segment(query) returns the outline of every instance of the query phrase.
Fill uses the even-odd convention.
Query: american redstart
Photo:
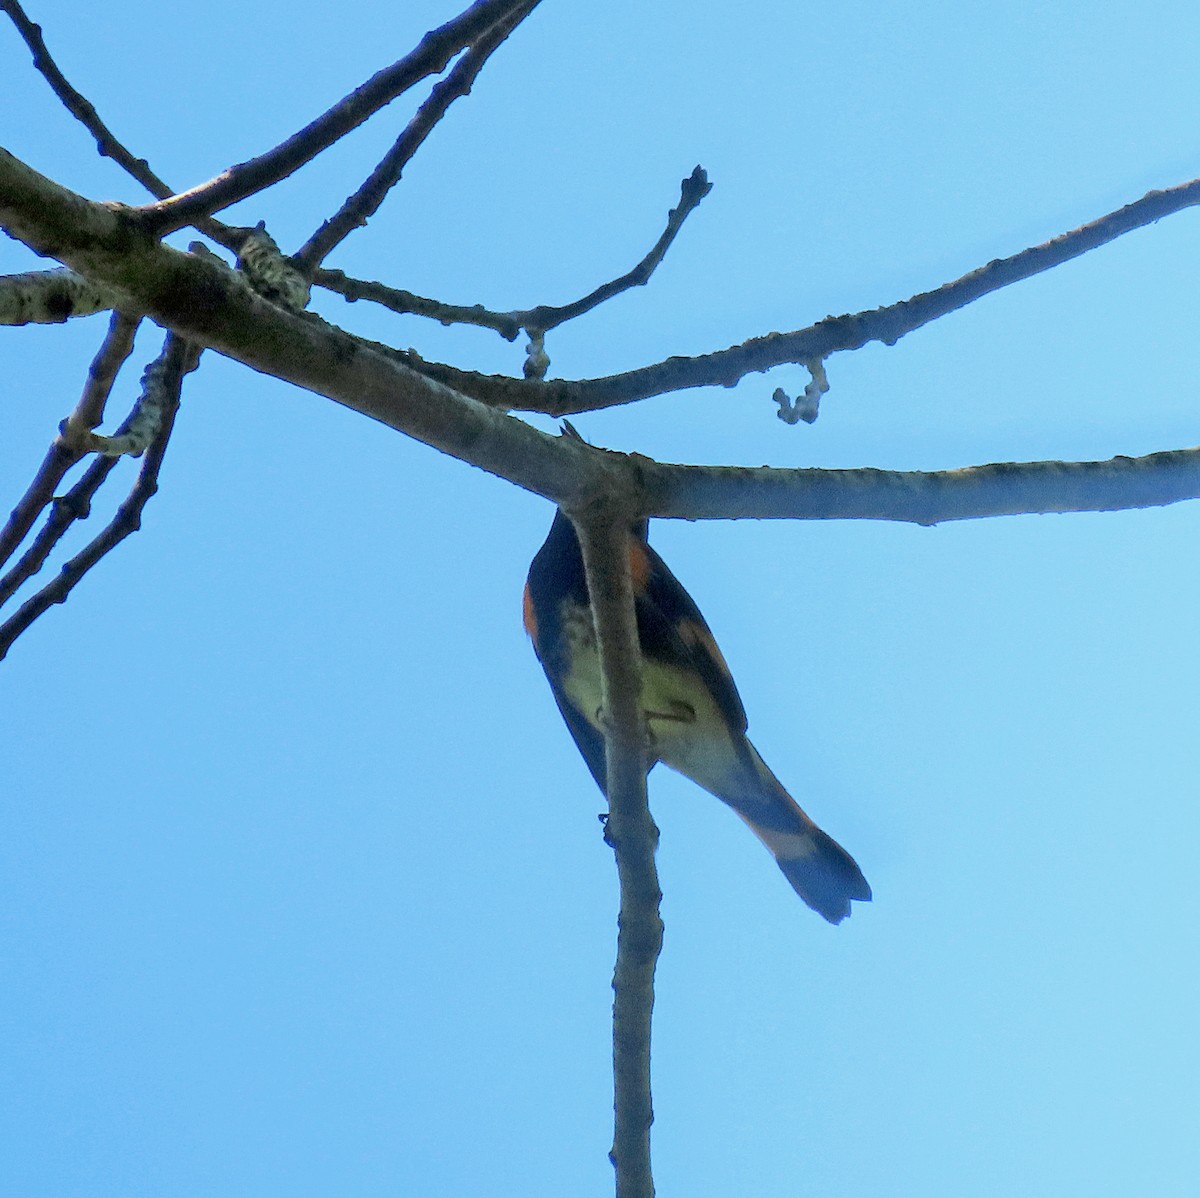
[[[630,568],[643,664],[643,699],[650,737],[650,765],[662,761],[732,807],[771,852],[784,875],[806,903],[833,924],[851,914],[851,900],[869,901],[872,891],[853,858],[809,818],[777,780],[746,736],[747,718],[730,671],[694,601],[647,542],[647,523],[641,522],[630,537]],[[605,790],[606,760],[602,721],[599,661],[580,545],[572,522],[559,510],[547,538],[531,564],[524,595],[524,622],[565,722],[600,789]]]

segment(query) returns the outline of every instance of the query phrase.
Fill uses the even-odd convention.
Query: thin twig
[[[32,542],[22,555],[0,579],[0,604],[6,603],[29,579],[39,572],[53,550],[74,523],[88,518],[95,495],[119,462],[120,457],[96,457],[66,494],[54,498],[48,517]]]
[[[480,305],[465,306],[449,304],[375,282],[355,279],[340,271],[320,269],[315,272],[314,283],[340,294],[350,302],[365,298],[399,313],[428,317],[445,325],[461,323],[492,329],[509,341],[515,340],[523,329],[543,333],[591,310],[607,300],[635,286],[644,285],[662,260],[686,219],[712,188],[703,169],[699,166],[682,182],[680,204],[669,211],[666,229],[654,246],[637,265],[625,274],[602,285],[580,299],[562,306],[544,305],[505,312],[492,311]]]
[[[80,435],[98,426],[103,418],[104,408],[119,369],[131,353],[138,320],[117,311],[112,314],[106,337],[90,366],[87,379],[80,400],[50,447],[29,488],[13,510],[0,535],[0,565],[4,564],[24,539],[39,514],[53,499],[55,490],[67,472],[86,453]],[[6,600],[19,583],[8,589],[6,579],[0,579],[0,604]]]
[[[234,165],[206,183],[139,210],[145,229],[158,237],[196,222],[200,216],[210,214],[268,188],[296,171],[422,79],[443,71],[451,58],[513,12],[521,10],[530,0],[480,0],[451,21],[425,35],[413,51],[377,74],[283,143],[248,162]]]
[[[42,29],[25,14],[18,0],[0,0],[0,9],[8,14],[31,52],[34,66],[45,78],[66,109],[95,137],[100,155],[111,159],[154,195],[161,198],[172,194],[172,190],[150,167],[147,161],[132,154],[103,122],[93,105],[69,83],[50,54],[43,39]]]
[[[645,285],[662,260],[686,219],[712,189],[705,170],[698,164],[689,176],[682,181],[680,203],[669,211],[666,228],[655,245],[637,265],[625,274],[601,286],[575,302],[561,306],[544,305],[512,314],[528,332],[545,332],[590,310],[609,299],[633,287]]]
[[[34,67],[41,73],[64,106],[95,138],[100,155],[111,159],[152,194],[160,199],[170,196],[174,190],[151,169],[146,159],[136,157],[112,132],[100,117],[92,103],[70,84],[50,54],[44,40],[42,29],[25,14],[18,0],[0,0],[0,10],[8,14],[32,54]],[[196,221],[194,226],[217,242],[236,252],[243,232],[209,217]]]
[[[314,273],[313,280],[315,284],[342,295],[349,303],[367,299],[400,314],[428,317],[444,325],[467,324],[494,330],[511,343],[519,336],[522,326],[513,314],[492,311],[480,305],[457,305],[421,296],[403,289],[395,288],[381,282],[357,279],[339,270],[320,268]]]
[[[119,370],[132,352],[135,334],[140,323],[140,317],[130,316],[118,310],[113,312],[105,342],[89,367],[88,376],[79,403],[68,418],[62,434],[65,443],[72,445],[96,428],[103,422],[107,402]]]
[[[53,605],[63,603],[84,575],[120,542],[140,528],[142,512],[150,498],[157,492],[157,479],[174,424],[183,376],[195,367],[198,354],[190,344],[170,333],[163,354],[171,380],[170,393],[174,401],[164,407],[161,424],[144,458],[136,480],[128,495],[106,528],[81,551],[65,563],[57,578],[37,592],[0,626],[0,661],[4,658],[13,643],[33,622]]]
[[[0,580],[0,604],[6,603],[27,580],[41,570],[50,554],[75,522],[89,518],[94,497],[120,459],[120,453],[96,457],[66,494],[55,498],[49,516],[26,551]],[[144,410],[149,392],[150,405],[156,409],[150,442],[154,440],[166,409],[176,402],[178,386],[173,380],[174,370],[172,348],[176,339],[169,335],[159,356],[143,373],[142,390],[133,407],[117,429],[115,439],[125,438],[138,424],[144,423]],[[80,443],[88,445],[92,438],[83,435],[73,444],[77,449]]]
[[[650,1154],[650,1129],[653,1118],[650,1065],[651,1029],[655,971],[664,932],[659,913],[661,896],[654,858],[659,836],[649,811],[646,788],[647,735],[641,699],[641,661],[629,564],[629,521],[613,510],[573,517],[579,536],[600,651],[609,809],[605,835],[615,852],[620,888],[617,957],[613,981],[614,1138],[610,1158],[615,1169],[617,1198],[652,1198],[654,1191]]]
[[[464,53],[446,78],[437,84],[394,144],[360,188],[346,200],[341,209],[321,226],[293,257],[295,264],[309,275],[339,243],[355,229],[364,226],[399,180],[404,168],[455,100],[467,95],[485,62],[532,10],[540,0],[526,0],[523,4],[483,33]]]

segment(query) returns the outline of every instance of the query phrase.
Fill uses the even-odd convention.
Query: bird
[[[648,521],[630,526],[629,561],[643,666],[642,699],[650,740],[648,772],[659,760],[730,806],[770,851],[783,874],[806,904],[835,925],[851,913],[851,901],[870,902],[872,890],[852,856],[814,823],[773,774],[747,736],[748,720],[730,670],[698,606],[648,542]],[[602,793],[607,789],[599,657],[580,544],[572,521],[558,509],[547,537],[531,563],[523,596],[523,621],[565,723]]]

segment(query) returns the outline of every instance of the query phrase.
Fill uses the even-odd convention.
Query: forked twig
[[[160,237],[269,187],[296,171],[422,79],[443,70],[454,55],[515,12],[525,7],[530,0],[480,0],[448,23],[426,34],[412,52],[378,73],[284,142],[254,159],[232,166],[206,183],[139,210],[146,230]]]
[[[729,348],[697,356],[674,356],[645,367],[601,378],[536,382],[504,375],[483,375],[432,362],[409,359],[411,365],[431,378],[498,408],[565,416],[617,406],[679,390],[708,386],[732,387],[749,374],[788,364],[806,365],[844,351],[858,349],[875,340],[891,346],[908,333],[1000,289],[1050,269],[1181,210],[1200,204],[1200,178],[1167,189],[1153,191],[1120,209],[1045,242],[987,264],[933,290],[881,308],[824,319],[802,330],[759,336]]]
[[[637,265],[624,274],[598,287],[580,299],[564,305],[539,305],[532,308],[500,312],[478,305],[466,306],[449,304],[375,282],[356,279],[336,270],[318,269],[313,276],[316,284],[338,293],[351,302],[366,298],[399,313],[424,316],[445,324],[462,323],[492,329],[511,342],[524,330],[543,333],[587,312],[624,291],[647,283],[688,217],[712,188],[703,167],[698,166],[682,181],[680,203],[669,212],[666,228],[656,243]]]
[[[62,426],[31,483],[0,532],[0,567],[4,564],[24,539],[39,514],[53,499],[55,490],[69,469],[86,453],[80,436],[101,424],[106,402],[118,372],[132,350],[138,320],[116,310],[112,315],[106,337],[89,368],[88,378],[77,406]],[[4,602],[16,588],[6,589],[7,577],[0,579],[0,603]]]
[[[113,312],[107,336],[99,352],[89,366],[88,375],[79,403],[68,418],[62,430],[62,437],[68,446],[75,446],[103,422],[107,402],[119,370],[132,352],[134,339],[141,317],[132,317],[118,310]]]
[[[364,226],[399,180],[403,170],[454,101],[467,95],[486,61],[537,4],[539,0],[526,0],[517,9],[481,34],[460,58],[446,78],[436,85],[392,147],[357,191],[347,199],[340,210],[317,230],[293,257],[297,267],[310,274],[338,244],[355,229]]]
[[[156,491],[158,475],[175,420],[183,377],[197,365],[198,352],[191,344],[173,334],[168,334],[163,352],[147,373],[158,369],[158,381],[166,391],[159,426],[146,453],[134,485],[105,529],[64,565],[57,578],[39,590],[0,626],[0,660],[6,655],[14,640],[51,606],[64,602],[82,577],[113,548],[140,527],[142,510]],[[36,552],[40,557],[35,570],[74,520],[87,516],[91,499],[118,459],[98,458],[67,496],[57,501],[49,521],[31,547],[10,573],[21,571],[24,575],[17,584],[34,571],[26,569],[26,559]],[[136,417],[137,407],[121,428],[125,429]]]

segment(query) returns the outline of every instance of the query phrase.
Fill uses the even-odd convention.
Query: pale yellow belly
[[[742,766],[736,744],[726,721],[711,694],[696,683],[695,676],[660,662],[643,660],[642,704],[647,717],[653,756],[717,794],[734,780],[732,775]],[[590,614],[580,609],[566,619],[563,631],[570,647],[568,658],[574,667],[562,680],[562,686],[573,703],[597,729],[603,731],[601,712],[601,673]]]

